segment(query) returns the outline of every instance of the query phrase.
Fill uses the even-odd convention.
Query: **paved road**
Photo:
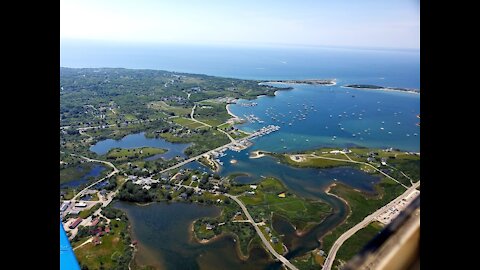
[[[99,160],[91,159],[87,157],[74,154],[70,154],[72,155],[86,160],[90,162],[97,162],[105,164],[113,168],[113,171],[109,174],[88,186],[76,194],[70,201],[71,203],[67,209],[62,213],[64,217],[70,210],[70,209],[74,207],[74,202],[77,198],[81,197],[86,190],[104,180],[118,173],[120,171],[110,162]],[[119,188],[115,192],[108,197],[106,201],[100,201],[103,207],[107,206],[113,199],[118,192]],[[76,234],[78,230],[77,229],[71,230],[67,227],[66,231],[70,231],[72,234],[69,239],[72,239]],[[91,221],[91,216],[87,217],[89,218],[83,220],[81,224],[89,224]],[[100,215],[102,208],[100,208],[93,213],[95,215]]]
[[[208,151],[199,155],[196,156],[183,161],[179,163],[161,171],[160,173],[163,173],[168,171],[174,169],[178,168],[195,160],[197,160],[203,156],[204,155],[212,153],[212,152],[221,150],[223,148],[229,147],[229,146],[234,144],[238,142],[236,141],[239,141],[251,138],[252,137],[257,136],[256,132],[251,134],[246,137],[238,139],[224,145]]]
[[[191,120],[204,125],[209,127],[213,127],[210,125],[195,119],[194,116],[194,112],[196,108],[196,104],[194,104],[194,105],[191,112],[190,116]]]
[[[251,216],[248,211],[244,204],[235,196],[233,196],[229,194],[223,194],[226,196],[234,200],[239,205],[250,222],[254,227],[257,233],[268,250],[280,261],[286,266],[290,269],[295,270],[299,270],[283,256],[277,253],[270,243],[265,237],[264,235]]]
[[[337,239],[330,250],[328,255],[324,263],[322,270],[330,270],[332,266],[335,259],[336,254],[344,242],[358,231],[365,227],[377,218],[381,214],[387,209],[398,203],[401,200],[406,197],[420,185],[420,181],[419,181],[409,188],[402,194],[387,204],[368,216],[363,220],[343,234]]]
[[[72,201],[76,200],[77,198],[83,194],[83,192],[102,181],[118,173],[120,171],[110,162],[105,161],[101,160],[91,159],[90,158],[74,154],[70,154],[73,156],[79,157],[86,160],[90,162],[97,162],[105,164],[113,168],[113,170],[111,173],[97,181],[91,184],[76,194],[71,200]]]
[[[258,226],[259,223],[256,223],[249,213],[247,209],[243,203],[235,196],[231,195],[227,193],[222,193],[222,196],[223,195],[234,200],[241,208],[245,214],[248,220],[236,221],[239,222],[246,222],[251,223],[254,227],[257,233],[260,237],[267,249],[280,261],[286,266],[290,269],[295,270],[299,270],[295,266],[288,261],[288,259],[277,253],[270,243],[265,237]],[[178,186],[189,188],[189,186],[187,186],[180,184],[175,184]],[[207,191],[197,187],[194,189],[204,191],[202,192],[207,192]],[[219,194],[221,193],[216,193]]]
[[[205,126],[212,127],[212,126],[208,124],[195,119],[194,117],[194,113],[196,106],[196,104],[194,104],[194,107],[193,107],[190,115],[191,119],[192,120],[198,123],[205,125]],[[217,128],[217,130],[223,133],[229,138],[232,143],[233,141],[234,143],[235,139],[231,137],[228,133],[223,131],[223,130]]]

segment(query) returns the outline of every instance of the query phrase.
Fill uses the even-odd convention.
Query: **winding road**
[[[113,170],[111,173],[95,182],[86,187],[75,195],[71,200],[72,201],[76,200],[77,198],[78,197],[82,195],[84,191],[88,190],[88,189],[106,179],[118,173],[119,171],[111,162],[100,160],[92,159],[87,157],[74,154],[71,154],[71,156],[73,156],[81,158],[86,160],[89,162],[96,162],[105,164],[113,168]]]
[[[365,227],[377,218],[381,214],[387,209],[398,203],[400,201],[411,194],[416,188],[420,186],[420,181],[415,183],[402,194],[395,199],[390,202],[373,213],[364,218],[361,222],[357,224],[353,227],[340,236],[335,242],[331,248],[325,261],[322,270],[330,270],[332,266],[336,256],[336,254],[344,242],[358,231]]]
[[[251,216],[248,211],[244,204],[235,196],[225,193],[224,195],[232,199],[239,205],[246,216],[250,222],[254,227],[257,233],[268,250],[280,261],[287,267],[290,269],[294,270],[298,270],[298,268],[293,265],[290,261],[283,256],[279,254],[278,253],[271,245],[269,241],[265,238],[264,234],[261,231],[257,224]]]
[[[191,120],[204,125],[209,127],[213,127],[212,126],[208,124],[195,119],[194,116],[194,112],[196,108],[196,104],[194,104],[194,105],[191,112],[190,116]],[[226,132],[220,129],[216,128],[219,131],[223,133],[229,138],[231,142],[235,142],[235,139],[232,137]]]

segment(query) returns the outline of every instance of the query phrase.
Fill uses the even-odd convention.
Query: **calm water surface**
[[[244,262],[239,259],[236,253],[235,243],[232,237],[223,237],[209,244],[200,244],[191,240],[190,235],[191,225],[194,220],[203,217],[212,217],[220,215],[220,209],[214,206],[207,206],[183,203],[155,203],[144,206],[122,202],[116,202],[113,206],[126,212],[132,224],[132,239],[139,240],[139,250],[136,260],[140,265],[152,265],[162,269],[263,269],[269,265],[268,256],[261,248],[253,250],[250,259]]]
[[[140,133],[132,134],[126,136],[119,140],[108,139],[98,142],[89,149],[99,155],[102,155],[108,153],[108,151],[114,148],[124,148],[128,149],[144,147],[151,147],[167,149],[168,151],[163,154],[158,154],[154,156],[148,158],[145,160],[152,160],[157,159],[161,157],[167,159],[173,158],[174,156],[187,157],[183,152],[187,147],[191,145],[190,143],[185,144],[181,143],[171,143],[161,138],[149,138],[145,137],[145,132]]]
[[[300,195],[323,200],[333,207],[335,213],[302,237],[295,236],[291,225],[279,216],[274,219],[274,228],[286,236],[285,241],[290,251],[285,257],[291,258],[319,246],[318,238],[345,219],[347,210],[343,202],[324,193],[324,188],[334,181],[340,181],[364,191],[372,191],[372,186],[380,179],[350,168],[339,168],[322,170],[293,168],[280,164],[273,158],[248,159],[248,152],[258,150],[281,152],[298,151],[326,146],[342,148],[356,145],[370,147],[393,147],[408,151],[419,151],[420,131],[417,116],[420,112],[420,98],[418,94],[341,88],[346,84],[375,84],[384,86],[420,88],[419,51],[397,51],[326,48],[244,48],[205,46],[142,45],[81,42],[74,41],[61,43],[61,65],[68,67],[115,67],[159,69],[247,79],[310,79],[336,78],[337,86],[294,85],[294,90],[276,92],[276,97],[258,97],[256,107],[229,106],[232,112],[241,117],[252,114],[259,117],[264,123],[247,123],[238,127],[246,131],[252,131],[269,124],[279,125],[281,129],[277,132],[255,140],[252,147],[239,153],[229,151],[221,160],[224,164],[220,174],[243,173],[248,175],[237,178],[240,183],[258,182],[262,176],[273,176],[279,178],[294,192]],[[141,242],[138,260],[170,269],[279,269],[278,265],[267,262],[265,253],[260,250],[253,253],[250,261],[242,262],[235,255],[233,239],[226,237],[208,245],[199,245],[189,241],[188,230],[192,221],[201,217],[219,215],[218,208],[187,204],[156,204],[141,206],[117,202],[116,206],[126,211],[133,224],[133,234]],[[107,140],[99,143],[90,149],[98,154],[104,154],[113,147],[131,148],[145,146],[166,148],[171,150],[164,155],[181,155],[186,147],[156,139],[146,139],[141,133],[128,136],[119,141]],[[185,167],[209,171],[205,167],[194,161]],[[231,159],[237,159],[237,164],[229,164]]]
[[[98,177],[101,173],[103,171],[107,168],[101,165],[94,165],[91,170],[79,179],[74,180],[60,184],[60,188],[74,188],[79,186],[88,182],[91,177]]]

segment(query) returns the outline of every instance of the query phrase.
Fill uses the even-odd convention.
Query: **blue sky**
[[[61,0],[61,40],[80,39],[123,42],[146,43],[231,44],[254,46],[259,45],[288,45],[366,47],[419,49],[420,45],[420,5],[418,0],[240,0],[129,0]]]

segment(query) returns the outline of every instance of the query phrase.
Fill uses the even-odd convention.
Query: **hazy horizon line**
[[[130,45],[144,46],[167,45],[194,46],[226,47],[239,48],[269,48],[298,49],[302,48],[309,49],[322,48],[345,49],[368,50],[397,51],[420,52],[420,48],[406,47],[384,47],[366,46],[344,45],[318,44],[306,44],[284,43],[259,43],[237,42],[193,42],[171,41],[137,41],[115,40],[94,39],[80,38],[60,38],[60,44],[65,43],[82,42],[94,44],[100,44],[104,45],[108,44],[125,45],[129,44]]]

